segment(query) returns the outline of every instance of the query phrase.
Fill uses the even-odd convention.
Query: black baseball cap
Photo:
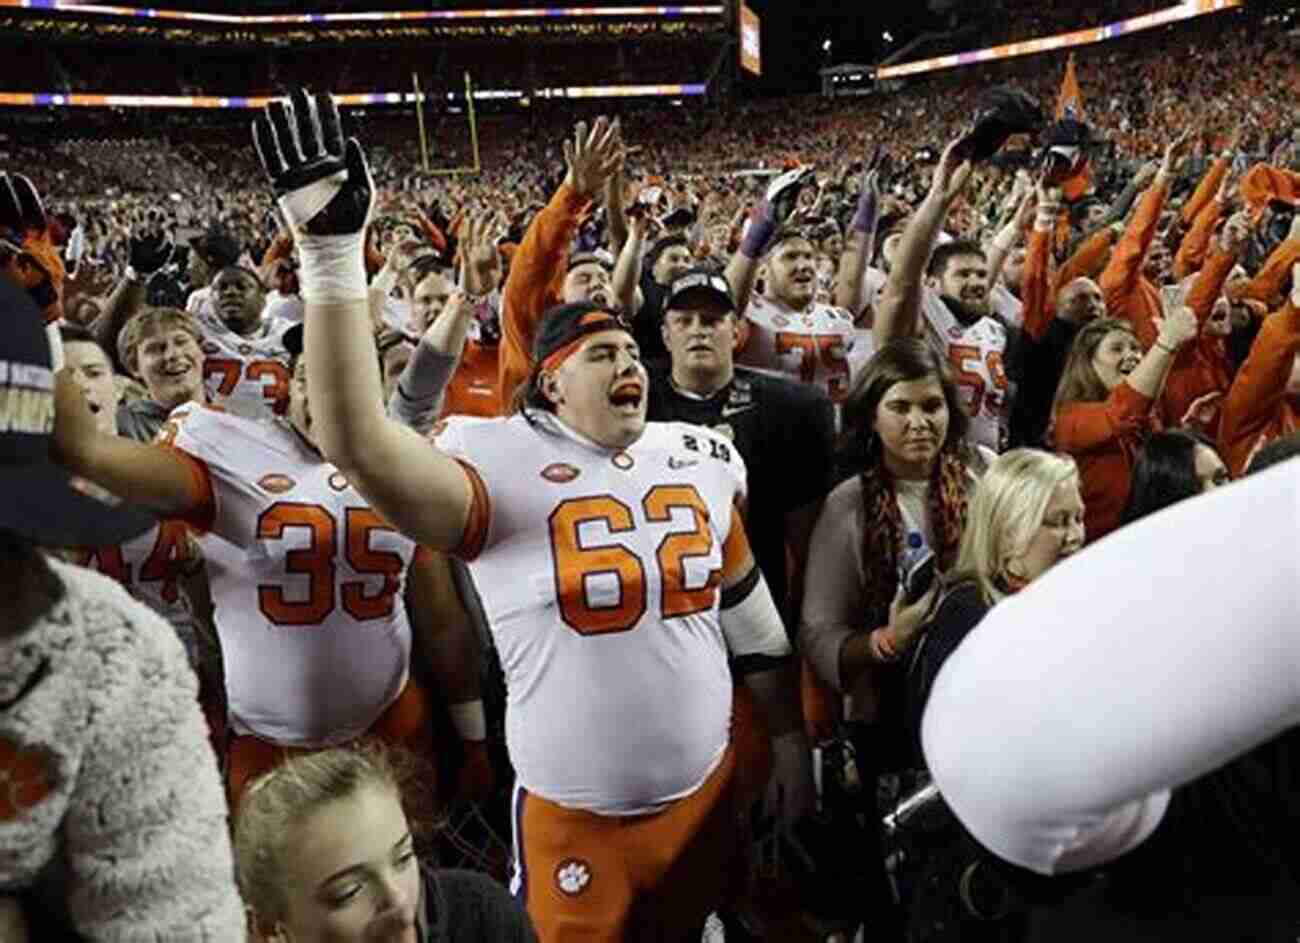
[[[729,285],[725,278],[709,269],[695,268],[673,281],[664,304],[664,311],[675,308],[690,294],[699,294],[709,297],[723,305],[730,311],[734,312],[736,307]]]
[[[121,543],[143,533],[157,523],[156,517],[139,507],[123,504],[110,504],[74,489],[69,472],[51,460],[55,414],[55,383],[49,341],[41,314],[28,294],[0,277],[0,318],[6,326],[0,333],[0,530],[6,530],[47,548],[92,548]]]

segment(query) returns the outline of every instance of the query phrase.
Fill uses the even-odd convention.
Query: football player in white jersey
[[[337,468],[327,462],[316,448],[306,392],[305,365],[299,365],[292,385],[288,418],[256,421],[196,403],[175,410],[158,444],[146,445],[107,435],[97,429],[89,406],[66,373],[59,375],[57,439],[63,461],[74,473],[167,517],[184,519],[199,534],[210,577],[224,665],[227,712],[226,774],[231,797],[236,802],[245,784],[277,763],[287,749],[315,749],[373,734],[430,759],[434,751],[432,706],[423,684],[412,673],[413,630],[428,652],[471,652],[471,642],[459,648],[446,635],[473,631],[458,605],[444,559],[432,559],[381,519]],[[429,658],[427,667],[448,702],[461,739],[481,744],[470,749],[470,762],[485,763],[485,725],[477,691],[477,659],[467,656],[449,659]],[[407,607],[408,592],[422,604]]]
[[[152,608],[175,629],[204,687],[220,682],[219,655],[208,619],[209,593],[201,552],[182,522],[163,520],[142,534],[120,544],[90,548],[67,548],[60,554],[72,562],[96,570],[118,581],[135,597]],[[113,372],[107,355],[86,329],[64,325],[60,327],[67,368],[81,390],[99,431],[106,435],[118,436]],[[75,485],[92,494],[101,490],[91,483],[73,481]],[[218,693],[201,689],[201,696]]]
[[[230,266],[221,270],[212,282],[210,303],[200,307],[195,316],[203,335],[201,344],[204,354],[204,379],[209,401],[237,415],[256,419],[283,415],[288,407],[290,378],[289,356],[282,337],[293,324],[292,320],[271,318],[265,312],[266,292],[255,272],[238,266]]]
[[[723,438],[696,426],[645,423],[647,378],[631,334],[619,318],[593,303],[567,305],[549,312],[538,331],[524,409],[505,419],[451,419],[430,442],[385,416],[366,303],[362,239],[375,194],[364,155],[355,139],[344,142],[334,100],[301,92],[271,104],[253,126],[257,149],[302,249],[308,387],[315,430],[325,451],[389,521],[423,544],[453,552],[470,562],[508,678],[508,744],[518,775],[515,812],[517,889],[543,939],[684,939],[699,931],[720,897],[733,856],[738,795],[734,751],[729,742],[731,692],[728,653],[751,663],[746,678],[775,738],[770,808],[792,820],[811,806],[811,770],[790,649],[772,598],[750,554],[734,503],[743,496],[744,465]]]
[[[990,273],[983,249],[976,243],[955,239],[938,245],[942,224],[971,176],[971,162],[959,159],[956,140],[948,145],[933,175],[931,188],[908,224],[900,243],[876,312],[875,336],[881,346],[896,337],[923,335],[948,359],[958,383],[965,394],[973,443],[999,452],[1007,446],[1011,395],[1003,364],[1008,338],[1008,327],[990,312]]]

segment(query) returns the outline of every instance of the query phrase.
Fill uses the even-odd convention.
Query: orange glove
[[[28,292],[42,312],[46,324],[62,318],[62,291],[65,272],[60,254],[53,244],[48,221],[40,197],[31,181],[21,174],[6,174],[0,171],[0,271],[12,282]]]

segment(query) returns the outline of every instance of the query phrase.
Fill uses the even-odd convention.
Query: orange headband
[[[593,311],[583,316],[578,322],[571,333],[573,337],[542,360],[542,371],[551,372],[557,369],[576,351],[587,336],[606,330],[617,329],[625,329],[623,323],[616,317],[605,311]]]

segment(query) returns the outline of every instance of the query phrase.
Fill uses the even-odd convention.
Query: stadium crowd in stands
[[[0,624],[0,939],[177,940],[1008,940],[1295,939],[1300,923],[1295,577],[1300,397],[1300,94],[1293,46],[1256,13],[1203,19],[1078,50],[934,73],[872,96],[751,101],[706,107],[551,103],[482,118],[475,155],[455,114],[433,122],[434,165],[478,172],[426,170],[408,116],[339,113],[328,93],[406,73],[408,60],[350,54],[302,71],[143,67],[153,92],[223,94],[242,81],[289,88],[248,125],[171,123],[156,136],[119,128],[111,111],[0,134],[0,304],[17,328],[0,341],[0,583],[13,605]],[[1073,10],[1002,0],[1010,38],[1097,23],[1152,6],[1108,1]],[[133,81],[134,63],[58,58],[72,88]]]

